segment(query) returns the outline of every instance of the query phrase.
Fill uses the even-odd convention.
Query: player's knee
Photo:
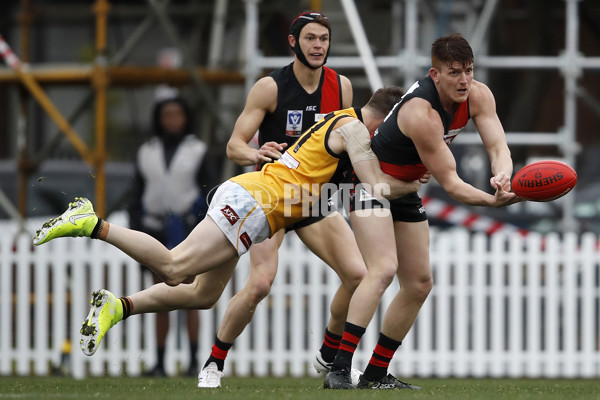
[[[416,301],[422,303],[426,300],[433,287],[433,280],[430,274],[429,276],[424,276],[414,280],[407,288],[411,291],[411,297]]]
[[[363,265],[362,267],[353,269],[347,273],[341,274],[340,278],[342,281],[342,283],[346,289],[352,292],[355,290],[367,274],[367,269]]]
[[[247,291],[249,299],[252,304],[256,305],[266,297],[270,293],[273,281],[270,276],[263,275],[251,281],[247,287]]]
[[[380,285],[386,289],[393,281],[396,275],[398,264],[392,260],[387,262],[383,261],[377,268],[375,273]]]

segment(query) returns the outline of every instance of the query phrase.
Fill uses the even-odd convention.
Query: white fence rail
[[[431,258],[434,271],[434,288],[411,331],[393,360],[390,369],[401,376],[442,377],[600,377],[600,254],[597,235],[575,234],[519,237],[473,235],[459,230],[432,233]],[[87,357],[78,350],[79,328],[88,311],[90,292],[106,287],[118,295],[130,294],[150,285],[150,279],[137,264],[115,249],[101,242],[82,239],[61,239],[34,249],[28,235],[15,236],[16,226],[4,223],[0,227],[0,375],[48,375],[52,365],[60,365],[64,340],[72,341],[71,372],[78,378],[90,375],[135,376],[155,362],[154,315],[134,316],[112,328],[95,356]],[[280,253],[280,269],[270,297],[259,306],[252,324],[237,341],[227,361],[226,373],[241,375],[300,375],[314,374],[310,365],[315,351],[319,348],[328,315],[328,305],[338,283],[336,275],[305,248],[293,234],[288,234]],[[244,256],[216,309],[201,312],[200,350],[199,359],[202,363],[210,352],[216,327],[232,294],[244,284],[248,271],[248,259]],[[167,372],[173,374],[187,366],[189,353],[185,330],[178,321],[185,314],[173,312],[166,359]],[[383,312],[378,312],[368,329],[355,356],[355,366],[364,369],[377,338]],[[397,286],[396,282],[383,298],[381,309],[389,304]],[[111,217],[114,222],[124,223],[123,217]],[[40,222],[30,221],[32,229]]]

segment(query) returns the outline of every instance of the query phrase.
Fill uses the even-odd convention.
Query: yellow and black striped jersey
[[[271,235],[286,226],[310,216],[313,205],[319,206],[319,200],[324,185],[328,183],[337,184],[342,181],[351,164],[347,153],[336,154],[329,148],[328,143],[329,136],[333,128],[340,119],[350,117],[362,120],[360,109],[350,108],[329,113],[301,135],[296,142],[292,144],[276,162],[265,165],[262,170],[243,174],[230,179],[244,187],[254,197],[264,210],[270,225]],[[334,194],[328,191],[328,195]]]

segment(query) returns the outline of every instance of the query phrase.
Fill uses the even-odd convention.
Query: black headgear
[[[316,69],[321,67],[314,67],[308,63],[300,47],[299,40],[299,36],[302,29],[307,23],[316,22],[327,27],[331,41],[331,28],[329,24],[328,19],[325,15],[319,12],[311,11],[306,11],[301,13],[293,20],[288,33],[293,36],[296,40],[295,46],[292,49],[300,61],[309,68]],[[329,46],[323,63],[324,65],[329,54],[330,47]]]

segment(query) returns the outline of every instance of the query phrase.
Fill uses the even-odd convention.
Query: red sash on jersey
[[[451,130],[464,128],[467,124],[470,117],[469,101],[468,98],[465,102],[459,104],[458,108],[454,114],[452,122],[449,129]]]
[[[323,67],[324,78],[321,93],[321,98],[320,113],[328,113],[342,109],[342,101],[341,84],[339,76],[335,71],[324,66]]]
[[[380,161],[381,170],[391,176],[397,179],[405,181],[411,181],[419,179],[427,172],[427,168],[422,163],[410,165],[399,165]]]

